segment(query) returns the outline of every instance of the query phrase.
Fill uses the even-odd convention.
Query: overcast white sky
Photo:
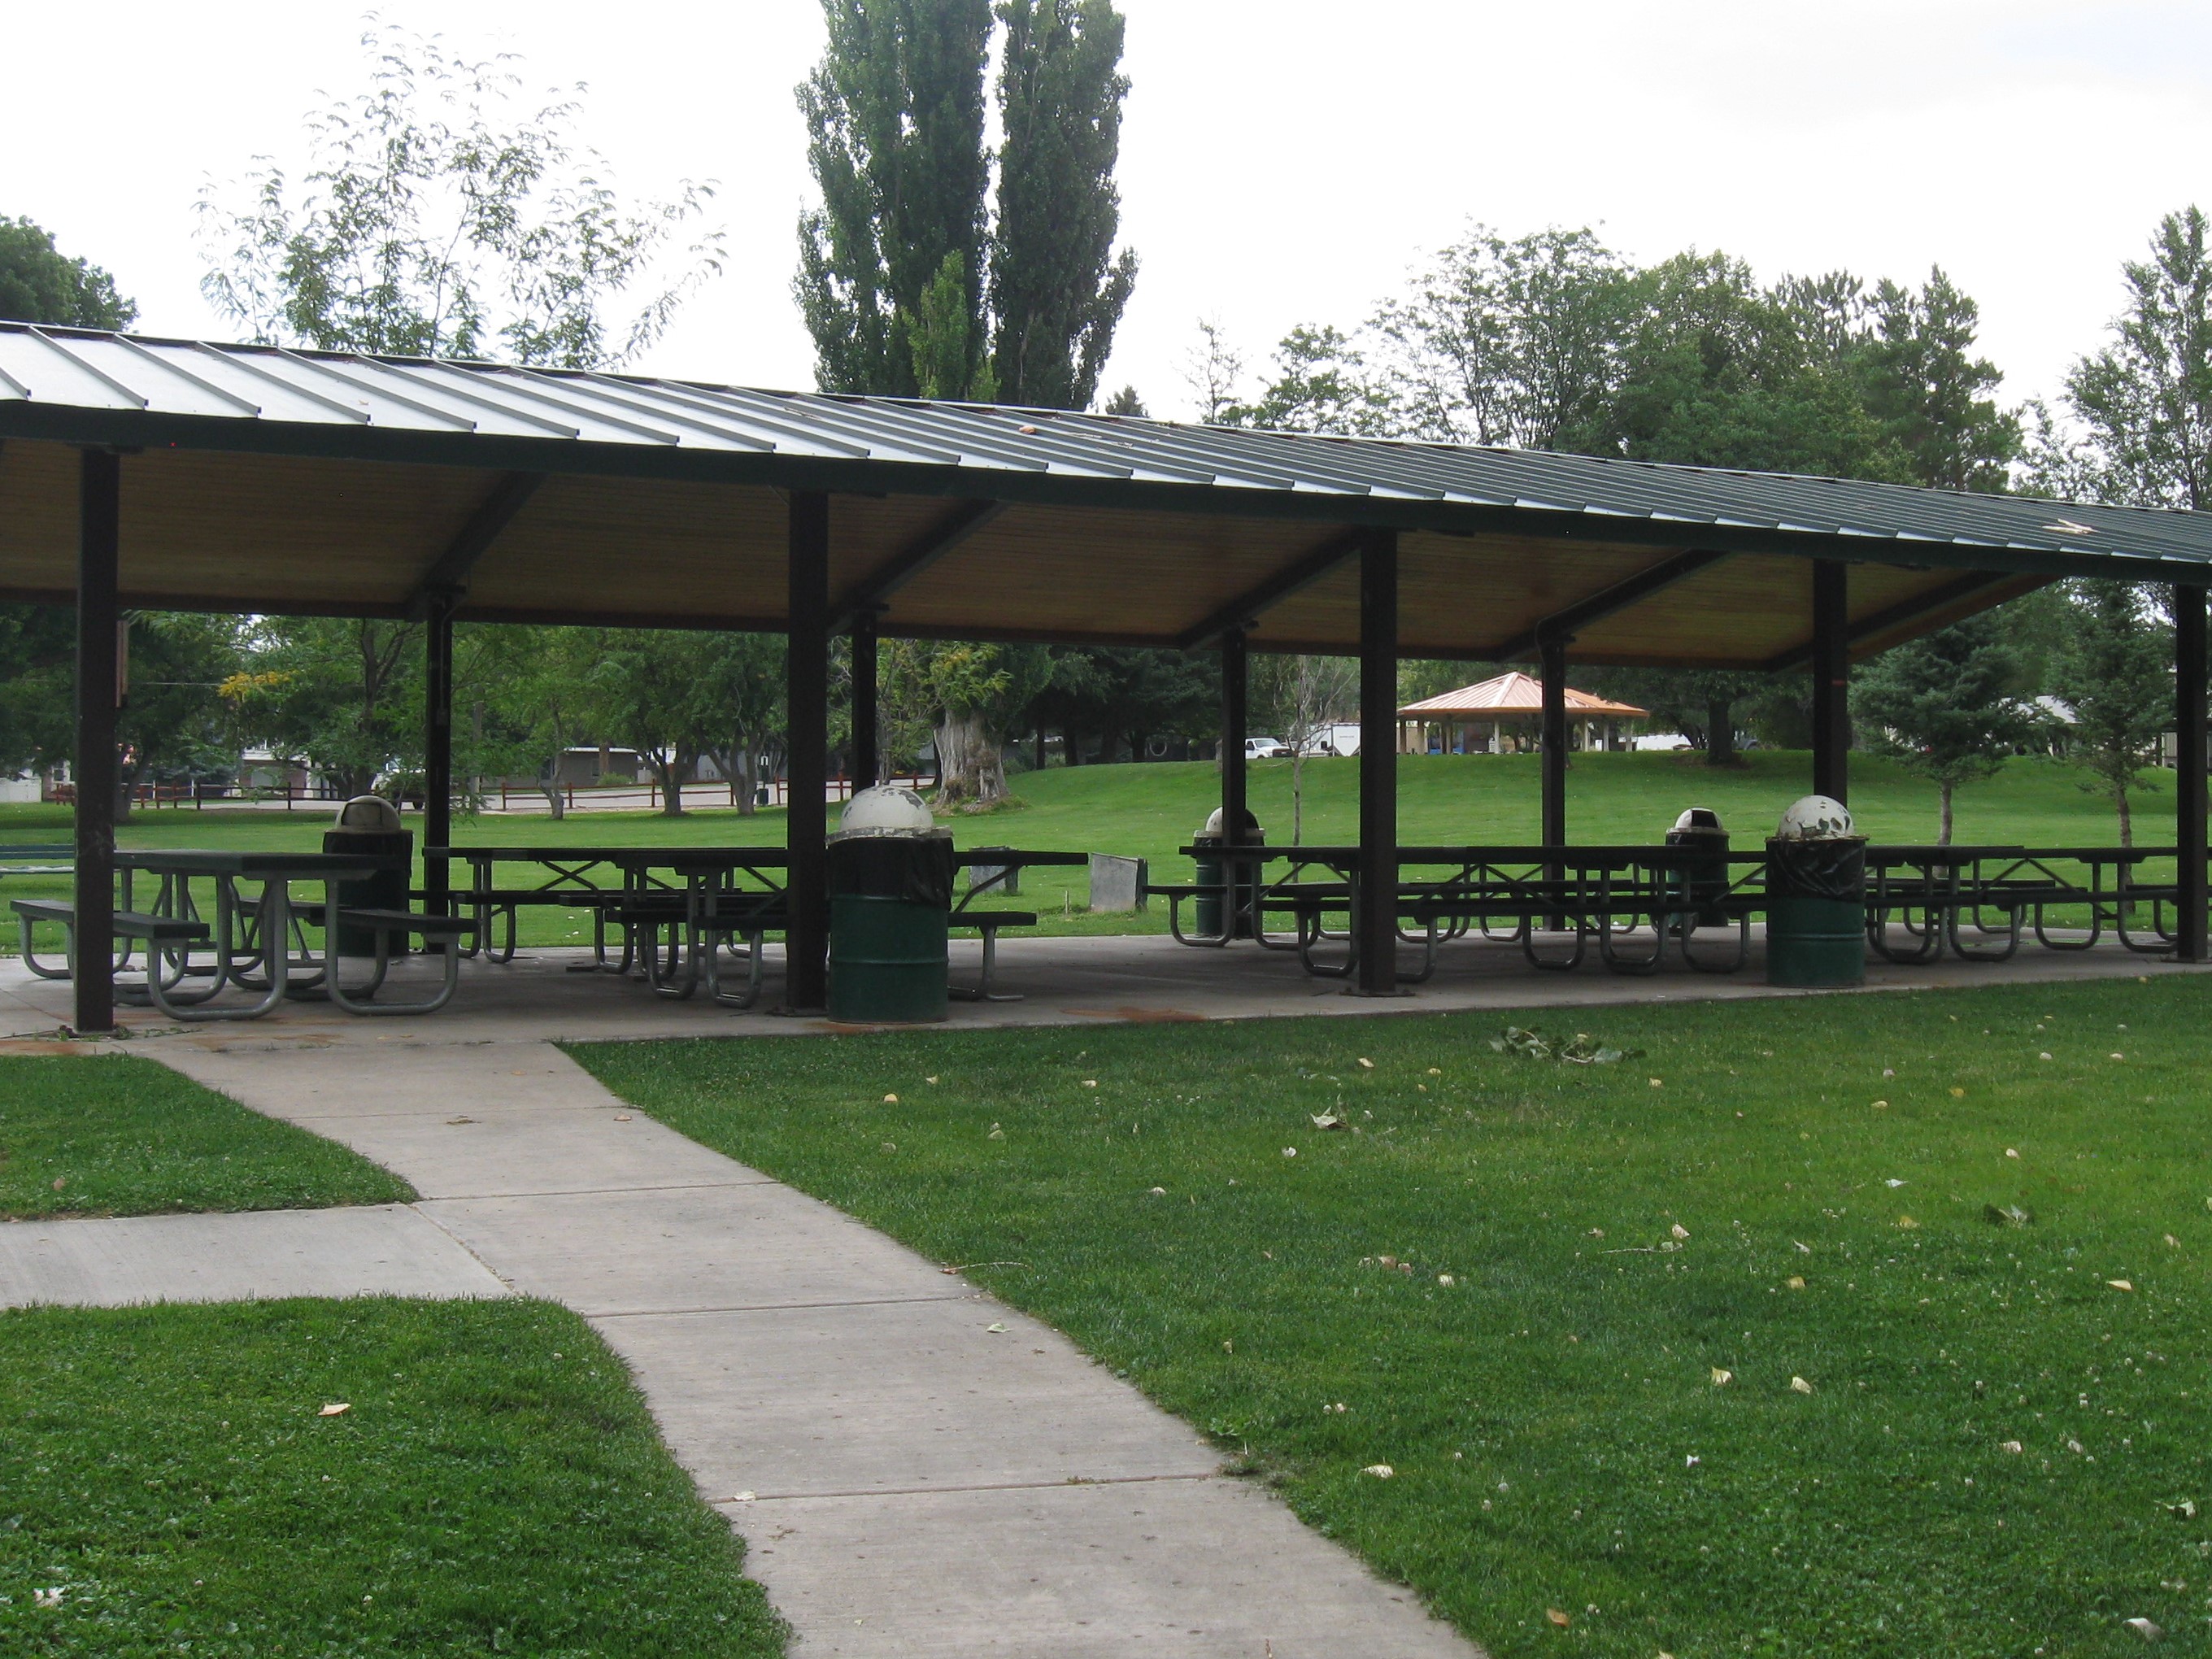
[[[1108,380],[1134,382],[1158,414],[1188,411],[1181,369],[1199,315],[1217,315],[1255,361],[1294,322],[1358,323],[1417,258],[1475,217],[1507,231],[1594,223],[1620,249],[1650,259],[1692,245],[1747,257],[1765,275],[1836,267],[1911,281],[1939,262],[1983,305],[1984,348],[2008,374],[2008,397],[2048,394],[2119,307],[2118,262],[2138,254],[2160,213],[2212,195],[2212,5],[2120,0],[1120,0],[1128,21],[1124,234],[1144,263]],[[236,332],[201,302],[190,206],[204,179],[234,179],[258,153],[296,161],[302,112],[361,82],[361,5],[234,0],[194,7],[113,0],[96,11],[8,6],[15,62],[0,131],[0,215],[27,215],[116,275],[148,331],[223,337]],[[632,191],[657,191],[680,176],[718,179],[733,260],[639,368],[762,386],[811,386],[810,347],[788,295],[795,216],[809,191],[793,88],[820,52],[815,0],[728,0],[711,4],[385,1],[380,15],[465,51],[515,51],[533,84],[589,83],[585,133]]]

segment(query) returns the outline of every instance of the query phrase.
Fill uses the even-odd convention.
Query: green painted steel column
[[[112,450],[88,448],[81,453],[80,538],[76,593],[74,904],[77,962],[74,984],[74,1028],[82,1034],[104,1034],[114,1030],[112,931],[115,884],[115,830],[118,770],[116,741],[119,692],[118,589],[120,456]]]

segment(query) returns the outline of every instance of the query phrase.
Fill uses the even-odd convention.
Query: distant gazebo
[[[1538,746],[1544,713],[1544,688],[1541,681],[1517,671],[1407,705],[1397,710],[1400,753],[1499,753],[1533,750]],[[1647,710],[1569,687],[1563,693],[1571,747],[1618,750],[1630,746],[1625,725],[1650,717]]]

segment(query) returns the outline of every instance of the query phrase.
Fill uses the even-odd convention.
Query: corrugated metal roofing
[[[154,444],[541,470],[939,494],[996,493],[1011,499],[1138,505],[1437,528],[1583,535],[1609,541],[1672,542],[2051,573],[2130,563],[2130,574],[2203,580],[2212,574],[2212,515],[2120,508],[1813,477],[1735,472],[1518,451],[1200,427],[1133,417],[772,392],[679,380],[150,338],[121,334],[0,323],[0,437]]]
[[[1490,679],[1408,704],[1398,710],[1402,718],[1426,718],[1440,716],[1534,716],[1543,713],[1543,682],[1515,670]],[[1570,714],[1626,718],[1646,718],[1650,711],[1569,687],[1565,690],[1565,704]]]

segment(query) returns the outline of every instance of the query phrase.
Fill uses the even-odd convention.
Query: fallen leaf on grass
[[[1807,1288],[1807,1281],[1801,1276],[1792,1275],[1785,1282],[1786,1288],[1794,1291],[1802,1291]]]
[[[887,1093],[883,1098],[883,1103],[890,1104],[899,1103],[899,1097],[895,1093]]]
[[[2198,1513],[2198,1507],[2193,1499],[2185,1499],[2166,1506],[2168,1513],[2184,1520],[2194,1520]]]
[[[2002,1226],[2026,1226],[2033,1221],[2033,1212],[2018,1205],[1998,1206],[1990,1204],[1984,1206],[1984,1218],[1993,1224]]]
[[[1673,1224],[1670,1229],[1670,1236],[1678,1240],[1687,1240],[1690,1235],[1687,1230],[1678,1223]]]
[[[1793,1376],[1790,1380],[1790,1387],[1793,1391],[1804,1395],[1810,1395],[1814,1392],[1814,1386],[1802,1376]]]
[[[1164,1195],[1166,1189],[1163,1187],[1157,1186],[1148,1190],[1151,1195]]]
[[[2114,1052],[2110,1054],[2109,1058],[2114,1060],[2124,1060],[2125,1055],[2119,1052]]]
[[[2112,1288],[2124,1291],[2132,1291],[2134,1287],[2130,1280],[2123,1279],[2112,1279],[2105,1282]]]
[[[1999,1449],[2006,1453],[2014,1455],[2021,1454],[2024,1450],[2023,1443],[2017,1440],[2010,1440],[2001,1443]]]
[[[1282,1151],[1282,1156],[1285,1158],[1294,1158],[1297,1155],[1297,1149],[1293,1146],[1285,1146]]]
[[[1319,1130],[1327,1131],[1343,1129],[1346,1126],[1343,1121],[1332,1112],[1311,1116],[1312,1124]]]
[[[1916,1230],[1919,1225],[1917,1220],[1909,1215],[1900,1215],[1896,1224],[1900,1230]]]
[[[1890,1103],[1886,1100],[1877,1100],[1872,1103],[1873,1108],[1876,1109],[1887,1109]]]
[[[1897,1178],[1887,1178],[1884,1182],[1885,1186],[1893,1189],[1900,1188],[1908,1183],[1904,1179]]]
[[[2164,1241],[2170,1248],[2180,1248],[2180,1241],[2173,1234],[2168,1233],[2163,1236]]]
[[[1096,1089],[1098,1085],[1097,1080],[1093,1079],[1083,1079],[1082,1086]]]
[[[1438,1274],[1437,1282],[1440,1286],[1447,1288],[1454,1287],[1457,1282],[1454,1275],[1449,1273]]]
[[[1359,1057],[1356,1062],[1362,1069],[1371,1070],[1375,1068],[1375,1062],[1370,1059],[1364,1057]]]
[[[1711,1380],[1713,1387],[1724,1387],[1733,1380],[1733,1373],[1726,1369],[1716,1366],[1711,1369]]]
[[[939,1077],[933,1075],[926,1077],[924,1080],[926,1084],[933,1085],[939,1082]]]
[[[2021,1156],[2015,1148],[2007,1147],[2004,1155],[2007,1158],[2017,1159]]]
[[[64,1190],[65,1184],[65,1178],[57,1177],[52,1184],[52,1190],[58,1193]]]
[[[994,1121],[986,1139],[1006,1139],[1004,1131],[999,1123]]]
[[[2154,1642],[2161,1638],[2164,1633],[2161,1627],[2147,1618],[2137,1617],[2129,1619],[2124,1621],[2126,1626],[2147,1642]]]
[[[1967,1091],[1961,1086],[1953,1086],[1948,1091],[1953,1098],[1963,1098]]]
[[[1363,1467],[1360,1473],[1380,1480],[1388,1480],[1393,1478],[1395,1471],[1392,1466],[1382,1463]]]
[[[326,1403],[320,1407],[318,1415],[322,1418],[331,1418],[339,1416],[349,1411],[350,1402]]]
[[[33,1589],[34,1606],[45,1608],[58,1607],[61,1604],[64,1592],[64,1587],[55,1586]]]
[[[1431,1076],[1441,1076],[1442,1073],[1439,1067],[1431,1066],[1427,1069],[1426,1074]]]
[[[2086,1449],[2079,1440],[2069,1438],[2065,1444],[2069,1451],[2078,1455],[2086,1454]]]
[[[1565,1629],[1569,1627],[1572,1622],[1570,1615],[1564,1611],[1557,1608],[1548,1608],[1546,1615],[1547,1621],[1557,1628]]]

